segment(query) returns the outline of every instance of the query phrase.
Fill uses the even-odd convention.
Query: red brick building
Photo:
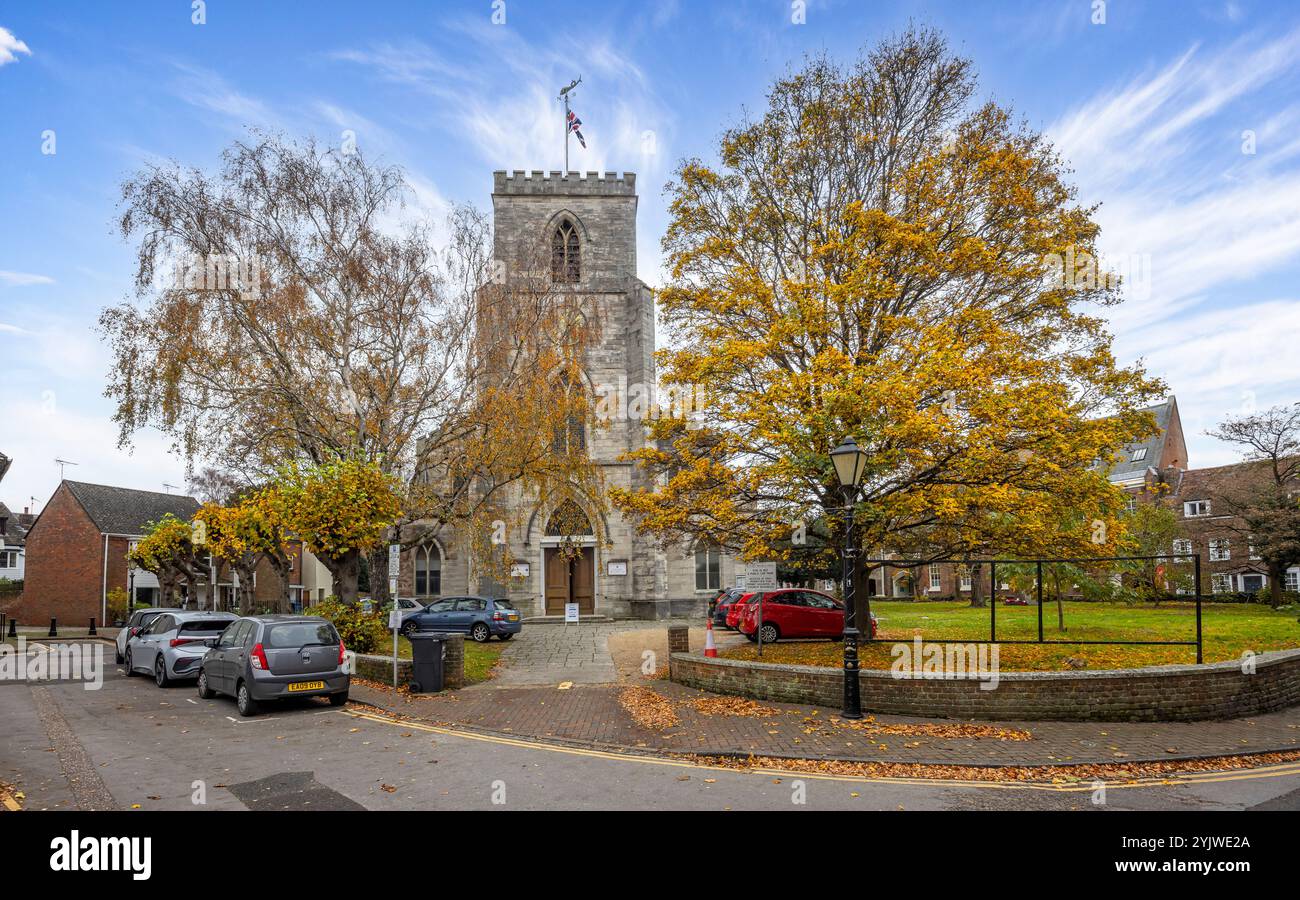
[[[106,594],[114,588],[137,589],[125,557],[131,544],[141,538],[147,525],[169,513],[187,521],[200,506],[192,497],[63,480],[26,534],[25,584],[22,598],[7,612],[24,624],[42,624],[53,618],[73,626],[82,627],[92,618],[102,624],[106,617]]]

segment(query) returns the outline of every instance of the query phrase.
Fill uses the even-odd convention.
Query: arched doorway
[[[589,519],[572,500],[564,500],[552,513],[548,520],[543,538],[544,606],[546,615],[563,615],[567,603],[577,603],[579,614],[594,615],[595,577],[595,545],[594,532]]]

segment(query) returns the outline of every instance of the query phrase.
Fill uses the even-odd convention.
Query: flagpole
[[[581,75],[559,93],[564,105],[564,170],[563,177],[567,177],[569,169],[569,135],[571,130],[569,120],[570,113],[569,98],[569,93],[581,83]]]

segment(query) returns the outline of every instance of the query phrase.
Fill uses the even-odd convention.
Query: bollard
[[[97,635],[96,625],[96,621],[93,616],[90,620],[88,635],[93,636]]]
[[[7,636],[17,638],[17,619],[11,616],[8,621],[8,632]]]
[[[57,637],[57,623],[56,618],[52,617],[50,621],[50,625],[48,633],[48,637]]]

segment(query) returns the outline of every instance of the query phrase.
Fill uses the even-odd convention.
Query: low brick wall
[[[444,680],[444,689],[451,690],[459,689],[465,685],[464,661],[465,636],[461,634],[450,634],[445,637]],[[393,657],[388,655],[355,654],[355,672],[357,676],[388,684],[392,684],[393,674]],[[413,665],[411,659],[398,659],[398,685],[409,684],[412,677]]]
[[[1260,654],[1254,660],[1255,674],[1244,674],[1239,662],[1104,671],[1000,673],[996,689],[982,691],[977,680],[895,678],[889,671],[863,670],[859,672],[863,712],[935,717],[990,720],[1185,721],[1235,718],[1268,712],[1300,704],[1300,649]],[[836,708],[842,705],[843,672],[839,669],[771,664],[676,653],[670,655],[670,677],[674,682],[717,693]]]

